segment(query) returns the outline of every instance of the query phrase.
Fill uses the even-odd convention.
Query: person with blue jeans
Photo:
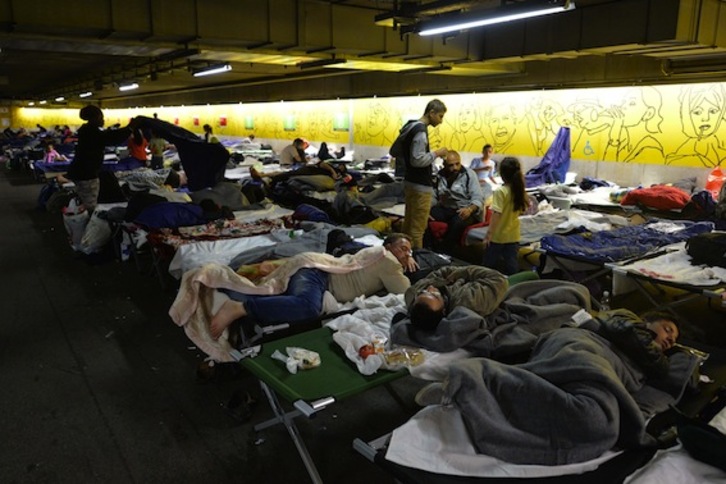
[[[320,269],[312,268],[301,268],[292,275],[284,293],[277,295],[250,295],[226,289],[220,291],[230,297],[214,315],[210,322],[210,333],[216,340],[235,320],[248,316],[261,325],[270,325],[282,322],[302,322],[319,316],[322,311],[324,293],[329,290],[338,302],[348,302],[360,296],[370,296],[382,290],[386,290],[390,293],[401,294],[410,286],[410,282],[404,273],[404,268],[411,273],[416,267],[411,250],[411,241],[405,234],[390,234],[384,241],[385,253],[381,259],[364,268],[343,273],[327,273]]]
[[[274,324],[293,318],[297,320],[303,320],[315,318],[321,313],[323,296],[328,287],[328,273],[316,268],[302,268],[291,277],[287,289],[283,294],[268,296],[247,295],[231,290],[223,289],[222,292],[226,293],[231,299],[242,303],[248,316],[259,322],[265,322],[265,324]]]

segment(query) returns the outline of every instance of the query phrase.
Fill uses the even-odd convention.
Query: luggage
[[[717,266],[726,268],[726,232],[709,232],[696,235],[688,239],[687,244],[687,252],[691,257],[692,263],[698,265],[705,264],[711,266]]]

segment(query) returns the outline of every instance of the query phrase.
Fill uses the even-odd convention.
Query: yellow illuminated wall
[[[697,84],[546,91],[444,95],[438,97],[449,107],[443,123],[430,131],[430,144],[433,149],[443,146],[465,152],[479,152],[485,143],[493,144],[495,153],[538,157],[544,154],[561,126],[570,126],[573,159],[697,167],[720,166],[726,157],[726,127],[723,122],[726,112],[726,83]],[[141,114],[149,116],[154,112],[161,118],[200,134],[202,124],[211,124],[216,134],[227,136],[246,136],[254,133],[258,138],[288,140],[298,137],[338,144],[355,144],[389,147],[406,120],[420,117],[430,97],[405,97],[326,101],[262,103],[113,110],[105,110],[107,125],[127,122],[130,117]],[[13,126],[34,127],[38,122],[46,127],[58,124],[79,125],[76,110],[18,108],[13,114]]]

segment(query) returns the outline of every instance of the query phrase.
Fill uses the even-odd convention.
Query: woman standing
[[[105,147],[122,144],[132,133],[132,129],[135,122],[133,118],[127,127],[114,130],[102,130],[105,121],[102,111],[96,105],[88,105],[80,110],[80,118],[86,122],[77,132],[78,140],[73,160],[69,168],[68,177],[76,184],[76,191],[87,211],[91,214],[96,207],[100,188],[99,173],[103,165]]]

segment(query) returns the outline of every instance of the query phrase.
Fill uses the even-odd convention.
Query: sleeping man
[[[438,269],[412,285],[404,294],[408,313],[395,315],[391,329],[391,339],[394,344],[420,347],[437,352],[448,352],[460,349],[468,350],[471,355],[495,358],[511,357],[529,354],[540,334],[559,327],[579,311],[590,311],[590,293],[584,285],[566,281],[540,280],[521,282],[508,289],[508,278],[496,270],[476,265],[464,266],[449,266]]]
[[[516,464],[560,465],[590,460],[615,447],[630,448],[654,443],[653,438],[646,434],[644,413],[664,410],[680,397],[699,361],[682,351],[667,357],[679,334],[677,323],[668,313],[650,313],[639,317],[626,310],[616,310],[586,322],[580,328],[564,327],[544,334],[539,339],[526,364],[509,365],[483,358],[463,360],[452,365],[444,381],[427,386],[415,398],[422,405],[439,404],[452,405],[459,410],[474,445],[479,452]]]
[[[412,324],[424,330],[434,330],[446,314],[456,307],[465,307],[480,315],[485,316],[492,313],[503,300],[508,287],[507,277],[496,270],[476,265],[466,266],[449,266],[438,269],[414,284],[405,292],[405,301],[408,308]]]
[[[405,234],[391,234],[384,241],[383,247],[365,248],[353,255],[345,255],[337,258],[327,254],[305,252],[292,257],[279,264],[257,284],[237,274],[229,267],[217,264],[211,264],[186,272],[182,278],[180,290],[169,312],[172,318],[202,350],[219,361],[229,361],[229,345],[221,335],[235,320],[248,316],[261,325],[268,325],[283,322],[301,322],[318,316],[322,313],[325,292],[329,291],[337,302],[348,302],[360,296],[370,296],[382,290],[401,295],[411,284],[403,272],[414,270],[416,266],[412,256],[410,239]]]

